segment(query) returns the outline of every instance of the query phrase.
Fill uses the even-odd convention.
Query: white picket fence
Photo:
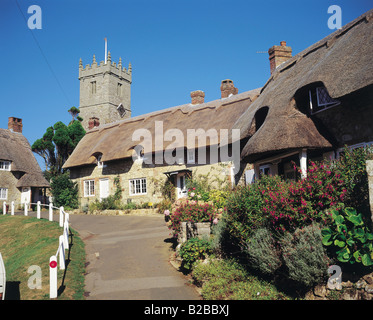
[[[28,209],[29,205],[37,205],[37,218],[40,219],[41,217],[41,206],[46,206],[49,208],[48,213],[48,217],[49,221],[53,221],[53,210],[59,210],[59,226],[63,229],[63,233],[59,237],[59,245],[56,254],[51,256],[49,261],[50,279],[50,298],[57,298],[58,294],[57,267],[57,260],[59,260],[59,270],[65,270],[65,250],[69,250],[69,214],[65,212],[63,207],[54,207],[52,202],[47,205],[41,204],[39,200],[37,203],[25,203],[23,211],[25,216],[28,216]],[[10,211],[11,215],[14,215],[15,202],[13,200],[10,204]],[[6,205],[6,200],[3,203],[3,215],[7,214]]]

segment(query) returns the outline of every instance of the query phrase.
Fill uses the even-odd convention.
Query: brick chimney
[[[271,75],[273,72],[278,66],[292,57],[292,48],[286,45],[286,41],[281,41],[279,46],[275,45],[268,50],[269,57],[270,63],[270,67]]]
[[[23,119],[13,117],[9,117],[8,120],[8,129],[13,132],[23,133],[22,132],[23,127],[22,120]]]
[[[95,117],[90,117],[92,118],[89,118],[88,124],[88,128],[89,130],[95,128],[93,127],[98,127],[100,125],[99,118]]]
[[[238,89],[235,87],[234,86],[233,81],[229,79],[225,79],[227,80],[223,80],[222,79],[220,88],[221,90],[221,98],[226,98],[230,96],[230,95],[234,95],[238,93]]]
[[[200,104],[204,103],[205,94],[204,92],[200,90],[196,90],[196,91],[191,92],[191,101],[192,105]]]

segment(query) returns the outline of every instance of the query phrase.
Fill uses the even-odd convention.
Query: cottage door
[[[187,197],[188,195],[185,182],[186,175],[184,174],[179,174],[177,177],[177,193],[178,199],[180,198]]]
[[[21,202],[22,204],[27,203],[29,204],[31,201],[31,188],[27,187],[23,187],[22,189],[21,196]]]
[[[100,179],[100,200],[101,200],[108,197],[109,195],[109,179]]]

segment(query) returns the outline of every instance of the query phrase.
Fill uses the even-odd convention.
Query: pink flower
[[[193,192],[189,195],[192,197],[196,196],[195,195],[195,193]]]
[[[164,213],[164,215],[168,216],[169,214],[170,216],[170,211],[169,210],[165,210]]]
[[[213,221],[213,224],[217,225],[216,224],[218,223],[218,219],[216,217]]]

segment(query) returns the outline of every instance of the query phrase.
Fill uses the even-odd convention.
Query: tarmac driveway
[[[86,268],[85,289],[88,300],[197,300],[201,298],[193,287],[188,285],[182,275],[170,265],[169,261],[171,244],[167,241],[170,237],[168,229],[165,224],[163,216],[132,216],[70,215],[70,223],[72,228],[78,231],[85,244],[88,264]]]

